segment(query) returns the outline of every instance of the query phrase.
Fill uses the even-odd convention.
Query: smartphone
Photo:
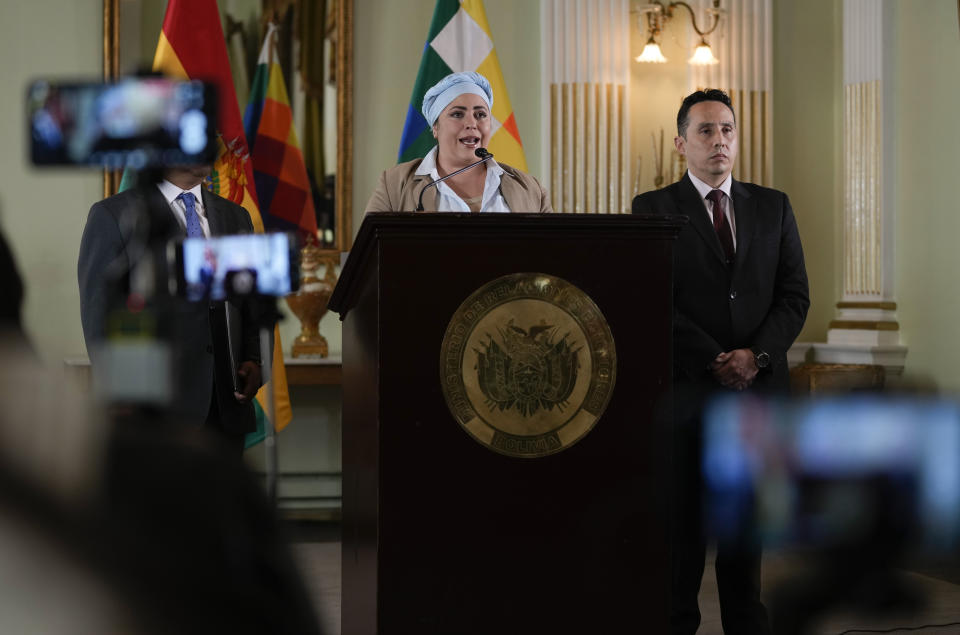
[[[296,236],[291,233],[267,233],[220,236],[208,239],[186,238],[173,244],[172,254],[175,262],[171,268],[175,276],[174,284],[177,293],[191,301],[218,300],[248,296],[284,296],[299,290],[299,262]]]
[[[215,160],[218,147],[216,114],[217,96],[215,85],[196,80],[177,80],[160,77],[124,78],[116,82],[56,82],[44,79],[32,82],[27,89],[27,108],[30,156],[32,163],[37,166],[82,165],[112,169],[208,164]]]

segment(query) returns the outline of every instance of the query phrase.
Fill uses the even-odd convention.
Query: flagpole
[[[273,358],[270,344],[272,331],[262,324],[260,328],[260,351],[263,385],[268,386],[264,427],[265,431],[264,445],[265,453],[266,488],[269,501],[275,508],[277,503],[277,479],[278,451],[274,426],[275,400],[273,387],[270,383],[272,379],[272,368]]]
[[[267,39],[269,40],[268,44],[268,69],[274,64],[275,44],[275,38],[277,27],[275,23],[272,20],[268,25]]]

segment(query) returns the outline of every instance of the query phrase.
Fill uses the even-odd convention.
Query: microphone
[[[437,186],[440,183],[461,173],[485,162],[493,158],[493,154],[489,152],[486,148],[477,148],[474,153],[480,160],[471,164],[452,173],[431,182],[421,190],[418,201],[418,205],[415,211],[423,211],[423,204],[422,204],[424,193],[431,187]]]

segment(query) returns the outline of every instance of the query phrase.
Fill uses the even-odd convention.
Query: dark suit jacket
[[[96,346],[105,336],[108,310],[122,300],[128,289],[128,276],[131,266],[146,259],[153,259],[157,273],[152,307],[156,313],[158,334],[170,343],[174,389],[172,412],[186,424],[199,425],[206,421],[212,396],[216,395],[221,425],[230,432],[243,433],[255,430],[255,414],[252,404],[238,404],[233,395],[233,378],[236,368],[231,368],[224,302],[187,302],[184,298],[167,298],[166,245],[170,239],[185,237],[185,231],[177,222],[167,202],[153,182],[124,191],[91,206],[81,242],[78,264],[82,327],[91,361],[96,364]],[[241,206],[204,190],[202,196],[212,236],[253,232],[250,216]],[[236,361],[260,361],[259,332],[248,302],[235,307],[242,318],[242,335]]]
[[[633,200],[633,213],[685,215],[691,220],[680,232],[675,248],[674,291],[674,353],[676,382],[691,382],[706,390],[720,388],[708,370],[708,364],[721,352],[741,348],[759,347],[770,354],[771,370],[759,373],[754,385],[758,389],[771,388],[786,389],[789,381],[786,353],[803,326],[809,304],[808,285],[802,248],[794,215],[787,196],[776,190],[734,180],[731,189],[737,236],[735,263],[729,268],[725,263],[721,245],[705,207],[689,176],[685,175],[681,180],[662,189],[641,194]]]

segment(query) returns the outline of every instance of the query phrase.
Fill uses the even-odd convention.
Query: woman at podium
[[[396,211],[486,212],[502,213],[517,212],[552,212],[549,195],[537,179],[511,166],[497,162],[486,149],[491,133],[491,111],[493,96],[489,80],[475,71],[449,74],[425,93],[421,110],[437,143],[424,158],[401,163],[383,172],[376,188],[366,207],[366,212]]]

